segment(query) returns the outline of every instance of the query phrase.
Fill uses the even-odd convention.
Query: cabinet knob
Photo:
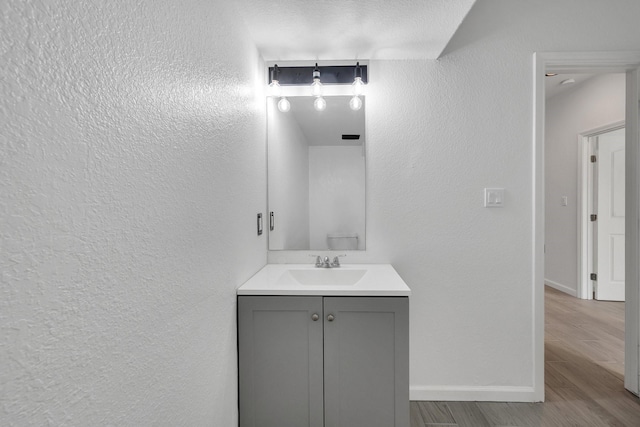
[[[311,317],[312,320],[315,321],[319,320],[319,315],[316,313],[314,313]]]
[[[327,320],[331,322],[335,320],[335,319],[334,315],[330,314],[327,316]]]

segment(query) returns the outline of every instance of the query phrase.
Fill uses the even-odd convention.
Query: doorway
[[[626,130],[625,143],[626,151],[625,192],[626,196],[625,219],[625,280],[626,304],[628,308],[625,312],[625,366],[624,385],[626,389],[638,395],[638,383],[639,363],[637,350],[640,336],[639,298],[640,290],[640,267],[637,261],[640,257],[640,137],[639,114],[640,88],[640,52],[589,52],[569,53],[534,53],[534,94],[533,207],[533,272],[532,276],[534,324],[534,387],[537,399],[544,401],[544,334],[545,214],[544,134],[545,130],[545,73],[581,73],[625,72],[626,76],[626,99],[625,114]]]
[[[579,137],[580,151],[578,159],[580,177],[578,194],[581,200],[578,218],[580,233],[578,241],[579,251],[579,289],[578,296],[583,299],[591,299],[611,301],[625,301],[625,151],[625,133],[624,120],[583,133]]]
[[[605,261],[614,260],[615,273],[624,275],[624,244],[620,252],[619,238],[624,242],[624,155],[625,142],[624,131],[626,76],[622,74],[559,74],[546,77],[545,156],[545,226],[546,230],[545,277],[545,392],[548,399],[560,400],[577,397],[582,394],[598,395],[590,380],[595,376],[612,390],[624,391],[624,303],[593,301],[593,290],[597,291],[596,300],[620,300],[624,298],[624,278],[617,277],[616,290],[623,295],[612,295],[610,278]],[[610,241],[602,236],[613,218],[622,224],[622,231]],[[616,249],[614,258],[597,253],[612,248]],[[609,190],[613,184],[617,192],[612,195]],[[580,288],[583,283],[589,286],[588,291]],[[608,209],[614,201],[614,209]]]

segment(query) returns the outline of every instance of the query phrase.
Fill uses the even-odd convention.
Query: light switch
[[[561,206],[568,206],[568,196],[562,196],[561,201]]]
[[[484,188],[484,207],[503,207],[504,203],[504,188]]]

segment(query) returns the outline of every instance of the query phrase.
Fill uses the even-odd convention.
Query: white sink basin
[[[312,296],[408,296],[412,293],[407,286],[390,264],[344,264],[336,268],[317,268],[312,265],[294,264],[268,264],[240,287],[237,291],[237,295],[265,295]]]
[[[290,275],[298,284],[305,286],[352,286],[356,284],[360,281],[367,271],[364,269],[355,269],[325,268],[313,268],[308,269],[295,269],[287,270],[283,275]],[[288,281],[289,277],[283,279]]]

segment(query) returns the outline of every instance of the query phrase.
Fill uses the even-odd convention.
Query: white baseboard
[[[568,294],[572,296],[577,297],[577,293],[576,289],[574,289],[556,282],[546,279],[545,280],[545,284],[551,287],[560,291]]]
[[[484,386],[410,386],[410,400],[415,401],[476,401],[499,402],[537,402],[536,395],[533,387]]]

